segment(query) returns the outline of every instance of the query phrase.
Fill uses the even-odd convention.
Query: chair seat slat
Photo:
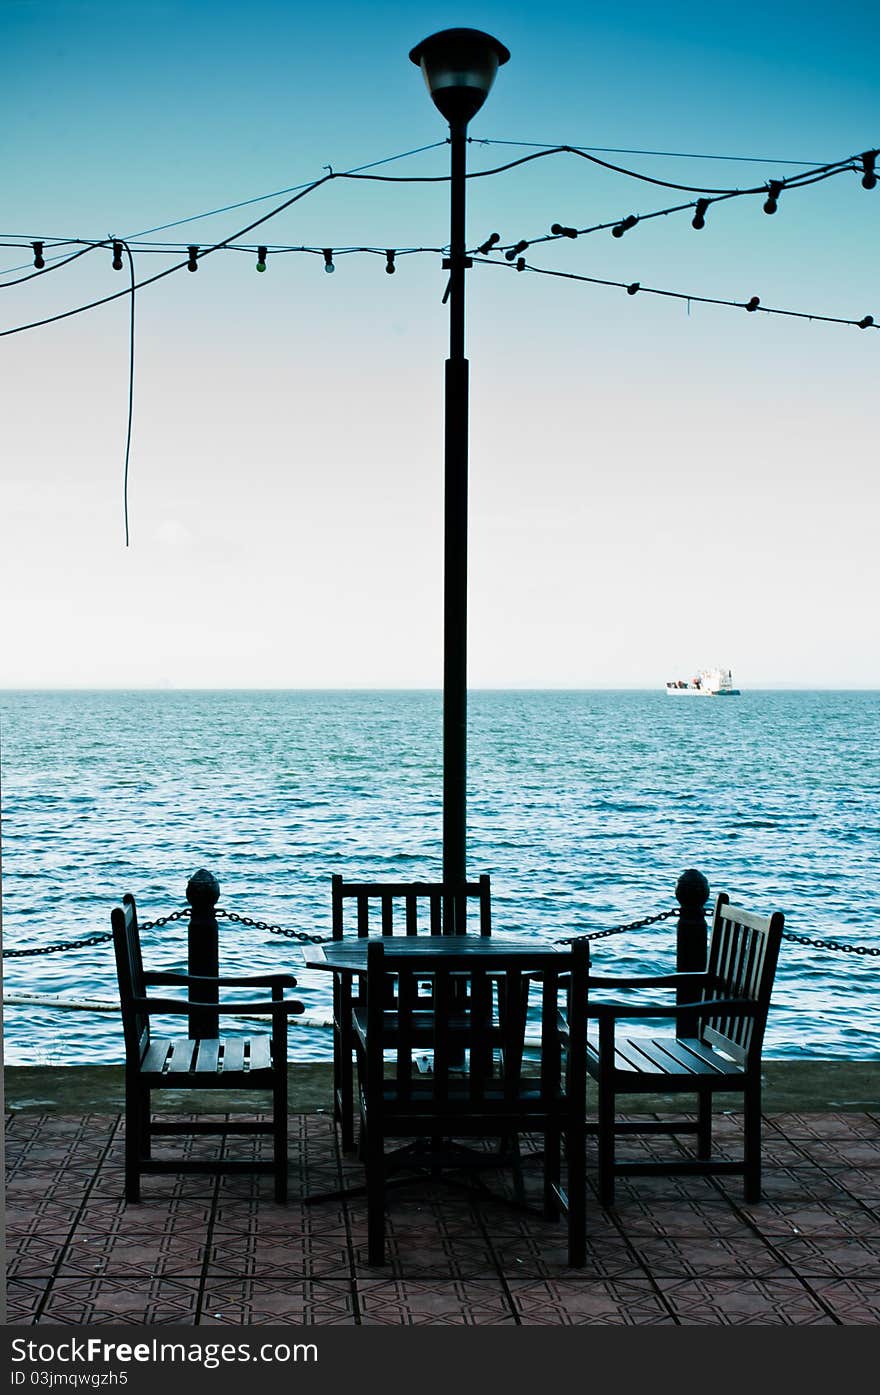
[[[187,1038],[175,1038],[170,1043],[165,1068],[166,1074],[186,1074],[193,1070],[193,1064],[198,1042]]]
[[[198,1043],[198,1050],[195,1065],[196,1074],[217,1074],[219,1059],[219,1039],[201,1039]]]
[[[145,1074],[162,1074],[171,1044],[169,1041],[152,1040],[148,1045],[140,1063],[140,1071]]]
[[[249,1038],[249,1069],[252,1074],[261,1071],[268,1071],[271,1067],[271,1060],[270,1039],[268,1035],[259,1035]]]
[[[223,1048],[222,1059],[220,1068],[223,1074],[244,1071],[244,1040],[240,1038],[226,1038],[223,1042]]]

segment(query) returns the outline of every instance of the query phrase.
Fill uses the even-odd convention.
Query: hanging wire
[[[580,229],[567,227],[558,232],[522,240],[516,246],[521,250],[524,241],[525,246],[550,241],[557,237],[577,237],[610,228],[618,237],[637,222],[646,221],[694,208],[698,209],[698,219],[693,226],[703,227],[706,210],[711,203],[747,196],[771,194],[765,209],[775,206],[775,200],[784,189],[805,187],[845,172],[867,170],[880,152],[868,151],[827,165],[813,168],[784,180],[770,180],[762,184],[745,189],[711,190],[699,190],[695,186],[677,185],[597,160],[596,163],[634,178],[666,187],[701,193],[702,197],[687,203],[670,206],[637,216],[631,215]],[[328,166],[328,174],[323,178],[361,179],[405,183],[432,182],[448,182],[450,176],[384,176],[364,174],[358,171],[373,168],[444,143],[439,143],[374,162],[351,171],[334,171]],[[540,150],[536,153],[488,170],[470,172],[467,178],[480,178],[501,173],[535,159],[566,152],[580,155],[591,160],[595,158],[576,147],[563,146]],[[232,246],[237,238],[290,205],[295,199],[288,201],[263,219],[257,220],[246,228],[204,251],[229,250],[255,251],[253,247],[241,248]],[[107,245],[102,240],[90,241],[78,252],[42,270],[30,273],[22,281],[50,270],[58,269],[93,247]],[[156,247],[150,244],[141,243],[136,250],[152,252],[177,251],[192,244],[173,244]],[[321,248],[283,247],[272,248],[273,252],[320,252]],[[296,186],[297,196],[312,191],[322,180],[303,186]],[[44,239],[44,243],[52,241],[53,245],[69,245],[82,239]],[[363,251],[382,255],[384,248],[362,247],[346,251]],[[262,201],[267,195],[227,206],[233,208]],[[496,249],[511,258],[511,246],[499,244]],[[432,248],[410,248],[408,254],[437,250]],[[210,215],[206,213],[177,221],[182,223]],[[147,234],[138,234],[127,240],[134,246],[137,238]],[[34,245],[28,242],[7,245]],[[16,281],[4,284],[11,286],[21,283]],[[163,227],[176,226],[171,222]],[[226,211],[220,208],[211,212]]]
[[[779,159],[771,157],[740,156],[674,151],[662,151],[626,148],[602,147],[587,147],[580,144],[571,148],[586,152],[604,154],[608,153],[657,157],[711,160],[744,163],[749,162],[778,165],[819,166],[826,164],[826,161]],[[558,147],[558,142],[531,142],[469,137],[467,142],[475,144],[548,149]]]
[[[641,293],[692,302],[709,304],[762,312],[768,314],[834,323],[867,329],[880,329],[871,315],[866,315],[859,320],[777,308],[762,305],[757,296],[752,296],[748,302],[699,295],[650,287],[637,282],[629,283],[534,266],[520,257],[515,267],[517,271],[528,271],[534,274],[623,289],[630,295]],[[504,263],[475,257],[474,265],[492,266],[513,269]]]
[[[745,190],[725,188],[721,189],[675,183],[605,161],[580,148],[564,144],[548,149],[543,149],[531,154],[487,170],[468,172],[466,177],[471,180],[492,176],[531,162],[561,154],[572,154],[598,166],[634,179],[660,187],[706,195],[725,196],[762,192],[767,188],[764,184]],[[449,182],[450,176],[404,176],[374,175],[350,172],[338,177],[371,181],[403,183]],[[835,173],[840,170],[856,167],[851,162],[862,157],[853,155],[844,160],[806,172],[803,176],[793,174],[786,183],[790,185],[800,181],[809,182],[809,174]]]
[[[9,282],[0,282],[0,289],[15,286],[58,270],[99,247],[109,245],[105,242],[92,242],[62,260],[53,261],[53,265],[45,265],[40,269],[31,271],[26,275]],[[12,267],[12,271],[22,269]]]
[[[287,188],[240,201],[161,224],[130,235],[127,240],[132,245],[139,239],[161,231],[239,208],[296,192],[311,187],[311,182],[305,182]],[[449,140],[440,140],[430,144],[402,152],[354,167],[350,173],[364,171],[445,146]],[[54,246],[81,243],[81,238],[51,239]],[[0,275],[7,275],[26,268],[20,265],[3,271]],[[88,247],[104,245],[99,242],[88,242]],[[18,246],[23,244],[14,242],[0,244]],[[31,245],[29,240],[23,245]]]
[[[579,228],[553,224],[549,234],[522,239],[517,244],[503,244],[494,234],[492,248],[496,251],[515,255],[526,247],[553,241],[563,237],[571,239],[606,230],[621,229],[625,231],[639,223],[695,209],[700,222],[693,225],[702,227],[706,212],[712,204],[742,197],[766,196],[772,185],[778,193],[787,188],[803,188],[858,168],[851,160],[827,170],[797,178],[797,182],[773,181],[749,189],[735,190],[666,207],[637,215],[619,216],[601,223]],[[153,244],[129,239],[131,247],[139,252],[168,255],[188,250],[192,244],[182,243]],[[323,248],[303,245],[276,244],[268,247],[272,254],[306,253],[320,255]],[[238,233],[207,250],[225,250],[252,253],[259,250],[255,244],[237,244]],[[354,253],[385,254],[386,248],[362,245],[335,249],[335,255],[349,255]],[[433,247],[412,247],[398,250],[400,256],[439,252],[444,249]],[[65,265],[75,257],[70,257],[53,267],[31,273],[25,280]],[[108,244],[103,240],[88,243],[77,255]],[[325,178],[347,178],[346,174],[337,172]],[[24,246],[31,244],[22,242],[8,245]]]
[[[792,177],[787,181],[771,181],[753,188],[730,191],[666,207],[636,216],[632,215],[581,228],[564,227],[559,224],[552,225],[549,234],[524,239],[525,246],[551,242],[563,237],[572,238],[589,235],[598,231],[611,230],[618,237],[638,223],[693,209],[698,213],[693,225],[698,228],[704,226],[706,210],[713,204],[743,197],[766,196],[775,190],[777,197],[785,188],[802,188],[819,183],[843,173],[856,171],[862,167],[854,162],[863,158],[855,156],[828,169]],[[502,244],[494,248],[510,259],[524,243]]]
[[[132,235],[132,240],[174,227],[230,211],[298,191],[311,186],[307,182],[290,187],[179,219],[141,231]],[[350,173],[363,171],[410,157],[446,145],[449,141],[441,140],[433,143],[374,161],[353,168]]]
[[[129,465],[132,429],[135,362],[135,305],[136,283],[134,261],[129,245],[124,239],[114,239],[125,250],[129,266],[130,280],[129,292],[130,296],[129,372],[128,416],[124,468],[123,494],[125,537],[125,544],[128,549],[130,542],[128,500]]]
[[[302,190],[279,206],[222,241],[211,246],[200,249],[198,255],[200,260],[246,234],[271,219],[337,176],[328,174]],[[73,316],[107,303],[131,292],[126,290],[103,297],[89,303],[31,323],[0,331],[0,338],[29,330]],[[133,289],[140,289],[192,265],[192,255],[139,283]]]
[[[556,225],[549,235],[519,241],[506,249],[499,244],[494,250],[503,251],[510,262],[531,244],[580,235],[609,226],[618,237],[641,221],[696,207],[704,213],[709,204],[724,199],[767,193],[768,187],[777,198],[782,189],[816,183],[848,170],[866,170],[879,152],[870,151],[781,181],[773,181],[745,190],[701,190],[701,199],[640,216],[630,215],[623,219],[581,230]],[[429,182],[448,182],[449,177],[371,175],[355,171],[335,172],[328,166],[328,173],[320,179],[300,188],[291,198],[223,240],[202,249],[187,244],[187,260],[173,265],[139,283],[137,288],[151,284],[185,267],[195,271],[199,260],[217,250],[254,250],[234,247],[238,239],[267,222],[324,184],[334,179],[383,180],[408,183]],[[695,191],[692,186],[676,185],[608,164],[573,147],[565,147],[542,150],[490,170],[474,172],[467,177],[478,178],[494,175],[534,160],[561,153],[572,153],[624,174],[666,187]],[[22,332],[82,313],[129,293],[124,291],[106,296],[67,311],[0,332],[0,337]],[[387,256],[387,248],[363,248],[359,250]],[[285,249],[321,253],[326,249]],[[520,256],[516,263],[518,271],[526,268]],[[106,240],[89,246],[106,246]],[[435,249],[409,249],[413,252]],[[397,157],[373,163],[381,164]]]

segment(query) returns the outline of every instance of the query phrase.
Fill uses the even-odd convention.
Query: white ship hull
[[[691,687],[678,687],[673,684],[666,684],[667,695],[676,696],[724,697],[741,695],[740,690],[733,688],[715,690]]]
[[[692,680],[678,680],[666,683],[666,694],[672,696],[728,697],[740,695],[740,691],[732,686],[732,675],[730,670],[718,668],[703,670]]]

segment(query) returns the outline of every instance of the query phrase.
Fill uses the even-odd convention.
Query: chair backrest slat
[[[428,882],[347,882],[339,873],[332,876],[332,939],[342,939],[347,934],[356,934],[360,939],[379,933],[385,936],[403,933],[413,935],[426,933],[437,935],[444,933],[444,884]],[[481,935],[491,935],[491,886],[489,874],[483,874],[475,881],[467,881],[453,899],[453,914],[457,928],[468,926],[468,912],[472,910]]]
[[[755,1004],[756,1014],[750,1017],[724,1015],[702,1018],[701,1037],[708,1044],[730,1056],[741,1064],[755,1064],[759,1062],[784,922],[783,914],[778,911],[769,916],[760,916],[730,904],[725,893],[717,898],[713,920],[707,967],[711,983],[705,992],[705,998],[736,999]]]
[[[123,907],[115,907],[111,912],[111,917],[126,1057],[131,1064],[141,1060],[150,1043],[149,1014],[135,1010],[132,1000],[146,996],[135,899],[130,893],[123,896]]]

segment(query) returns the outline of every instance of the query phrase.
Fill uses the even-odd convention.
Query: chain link
[[[591,941],[601,939],[631,930],[637,930],[680,914],[679,908],[675,908],[663,912],[648,916],[611,928],[557,940],[555,943],[562,944],[571,944],[582,940]]]
[[[293,939],[303,943],[312,943],[316,944],[328,942],[331,937],[314,935],[288,928],[272,925],[227,911],[220,908],[215,908],[215,915],[233,922]]]
[[[189,918],[191,914],[191,907],[186,907],[182,909],[171,913],[166,916],[160,917],[153,921],[139,922],[139,931],[146,931],[161,927],[170,922]]]
[[[270,924],[215,907],[214,916],[252,928],[276,934],[305,943],[328,943],[331,937],[316,935]],[[880,946],[856,945],[784,931],[781,938],[800,945],[829,951],[876,957],[880,956]],[[580,940],[592,941],[643,928],[680,914],[679,907],[665,911],[610,928],[557,940],[557,944],[570,944]],[[3,949],[2,958],[32,957],[97,945],[113,939],[112,931],[80,939],[27,949]],[[140,931],[148,931],[191,916],[191,907],[186,907],[151,921],[140,922]]]
[[[112,939],[112,932],[104,934],[96,935],[80,940],[61,942],[55,944],[25,949],[3,949],[3,958],[27,957],[41,955],[99,944]]]
[[[24,949],[4,949],[2,958],[31,957],[96,945],[112,940],[113,931],[91,936],[80,940],[59,942],[50,945]],[[146,931],[160,927],[171,921],[176,921],[189,917],[192,908],[187,907],[155,920],[139,923],[139,930]]]
[[[783,932],[782,938],[802,945],[822,949],[847,953],[852,953],[863,956],[880,956],[880,946],[872,946],[856,945],[818,938],[812,938],[791,932]]]

